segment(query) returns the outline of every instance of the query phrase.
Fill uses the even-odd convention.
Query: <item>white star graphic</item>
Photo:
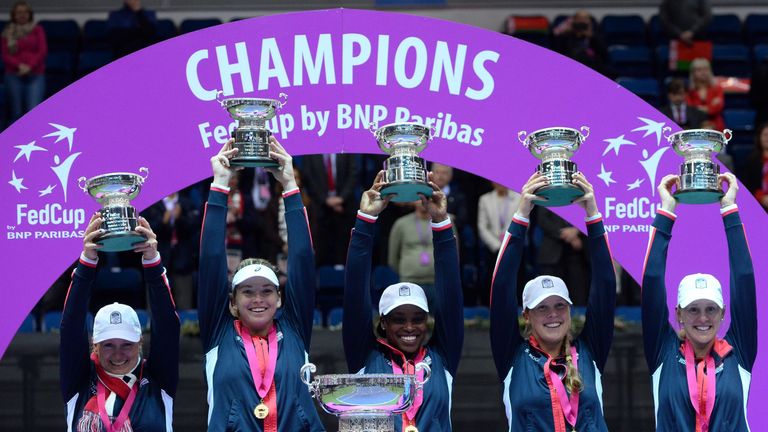
[[[44,189],[39,191],[39,197],[40,197],[51,194],[53,190],[56,186],[54,185],[49,185]]]
[[[619,154],[620,148],[623,145],[636,145],[636,143],[625,139],[625,135],[621,134],[619,137],[607,139],[603,140],[609,144],[605,149],[602,155],[605,156],[609,151],[613,150],[616,156],[620,155]]]
[[[31,153],[35,151],[47,151],[47,149],[40,147],[35,145],[35,140],[25,145],[18,145],[13,147],[19,149],[19,153],[15,156],[13,163],[23,156],[26,158],[27,162],[31,161],[30,160]]]
[[[642,117],[637,118],[642,121],[646,124],[632,130],[632,132],[645,132],[643,138],[655,133],[657,140],[657,146],[659,146],[662,134],[662,129],[665,124],[664,122],[658,122]]]
[[[48,124],[52,126],[58,130],[43,136],[46,137],[57,137],[55,144],[64,139],[67,139],[70,152],[72,149],[73,138],[76,128],[70,128],[58,124],[50,123]]]
[[[616,183],[616,181],[611,178],[612,174],[612,171],[606,171],[603,164],[601,164],[601,172],[596,176],[605,182],[606,186],[610,186],[611,183]]]
[[[17,178],[15,174],[15,171],[12,170],[12,180],[8,182],[10,184],[16,189],[18,193],[20,193],[22,189],[28,189],[27,187],[22,184],[22,183],[24,179],[22,178]]]
[[[637,178],[633,183],[627,184],[627,191],[628,191],[639,188],[642,183],[645,180]]]

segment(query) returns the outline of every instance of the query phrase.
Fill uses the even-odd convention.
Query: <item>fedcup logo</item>
[[[608,189],[603,207],[605,212],[606,230],[626,232],[648,232],[650,223],[654,216],[659,205],[655,196],[655,187],[660,176],[657,171],[662,158],[670,148],[662,138],[662,133],[665,123],[638,116],[637,126],[615,137],[604,139],[605,147],[601,155],[600,172],[597,176]]]
[[[399,289],[399,296],[410,296],[411,294],[411,292],[410,287],[406,286],[401,286]]]
[[[9,195],[7,188],[5,196],[16,202],[14,219],[6,222],[7,240],[79,238],[83,236],[86,219],[85,208],[71,208],[66,205],[68,198],[68,187],[73,166],[82,152],[74,151],[76,128],[54,123],[48,123],[49,127],[36,139],[31,140],[25,144],[13,145],[18,151],[11,163],[7,184],[11,187]]]
[[[122,318],[120,312],[115,311],[110,314],[110,324],[121,324],[122,322]]]
[[[554,282],[550,279],[543,279],[542,282],[542,288],[548,289],[550,288],[554,288]]]

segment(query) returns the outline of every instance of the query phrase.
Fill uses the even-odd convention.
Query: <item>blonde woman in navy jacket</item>
[[[731,323],[723,339],[717,337],[725,312],[721,284],[713,275],[698,273],[686,275],[679,284],[675,316],[680,328],[679,334],[669,322],[665,277],[668,249],[675,218],[676,201],[670,192],[678,177],[671,174],[663,178],[658,188],[661,204],[652,226],[643,277],[642,306],[644,349],[653,384],[657,431],[729,431],[749,431],[746,414],[751,374],[757,354],[757,315],[754,271],[743,225],[735,202],[739,184],[733,174],[727,173],[719,176],[719,183],[728,183],[728,190],[720,201],[720,210],[723,220],[727,242],[730,267],[730,295]],[[705,269],[706,263],[699,263]]]
[[[520,205],[503,240],[492,282],[491,315],[491,346],[499,378],[504,384],[503,398],[510,431],[607,431],[602,409],[602,388],[600,378],[605,365],[612,340],[616,290],[615,276],[606,233],[597,206],[592,186],[581,173],[574,174],[574,181],[586,194],[576,202],[585,210],[592,277],[584,328],[578,338],[571,335],[571,303],[567,287],[561,279],[551,276],[539,276],[526,284],[523,294],[523,317],[526,323],[525,337],[521,336],[518,325],[517,276],[521,262],[529,215],[533,207],[534,191],[548,184],[547,178],[536,172],[522,188]]]

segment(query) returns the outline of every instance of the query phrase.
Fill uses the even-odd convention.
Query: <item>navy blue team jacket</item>
[[[198,305],[201,334],[205,356],[205,372],[208,388],[208,431],[263,431],[263,421],[255,418],[253,410],[261,401],[255,389],[243,342],[234,327],[234,319],[228,310],[230,287],[228,279],[225,244],[227,203],[227,193],[212,186],[206,206],[201,238]],[[276,387],[279,431],[324,431],[307,387],[300,380],[300,368],[307,360],[311,336],[316,284],[314,256],[306,213],[298,189],[284,194],[286,223],[288,228],[289,263],[288,280],[280,317],[276,319],[278,344],[278,355],[274,380]]]
[[[695,431],[695,411],[691,403],[687,382],[685,358],[680,349],[681,342],[675,330],[669,323],[669,312],[666,300],[665,274],[668,248],[675,217],[661,210],[657,214],[653,223],[643,276],[642,308],[644,347],[647,363],[652,375],[652,382],[655,405],[656,426],[658,431]],[[723,358],[714,354],[716,369],[716,394],[714,406],[710,419],[709,431],[748,431],[746,411],[752,369],[757,355],[757,315],[754,270],[743,227],[736,206],[722,214],[729,251],[730,275],[730,306],[731,324],[724,338],[733,349]]]
[[[175,397],[178,379],[179,343],[180,326],[164,269],[158,256],[156,260],[144,263],[144,277],[148,290],[152,316],[150,352],[143,369],[141,382],[135,384],[140,386],[129,415],[133,430],[147,432],[172,431],[173,398]],[[60,332],[60,386],[66,409],[68,431],[77,431],[77,425],[89,400],[96,395],[97,374],[90,356],[91,348],[86,319],[92,288],[96,275],[96,263],[82,258],[74,272],[64,307]],[[118,397],[115,406],[115,413],[119,412],[125,402]],[[101,431],[106,430],[102,424]]]
[[[435,276],[435,296],[429,307],[435,322],[433,334],[426,347],[427,352],[424,361],[430,365],[432,372],[431,378],[423,387],[423,402],[416,416],[416,427],[422,432],[451,430],[450,410],[453,379],[456,374],[463,344],[464,331],[463,318],[463,297],[459,269],[457,242],[450,224],[433,229]],[[400,358],[387,347],[377,342],[373,329],[372,301],[370,293],[373,240],[375,221],[358,216],[348,251],[345,280],[343,326],[343,338],[345,354],[349,371],[355,373],[393,373],[392,358]],[[395,431],[400,432],[403,424],[398,417],[395,421]]]
[[[499,254],[492,284],[491,323],[490,335],[493,355],[499,378],[503,383],[503,398],[510,431],[554,431],[550,394],[543,368],[548,356],[530,345],[529,341],[521,336],[518,325],[517,277],[522,258],[525,237],[528,223],[515,217],[506,233]],[[608,242],[602,219],[598,218],[587,223],[588,239],[592,277],[584,328],[574,342],[578,355],[578,366],[584,385],[579,397],[579,407],[575,429],[579,431],[607,431],[602,409],[602,395],[601,374],[606,362],[612,340],[616,292],[615,276]]]

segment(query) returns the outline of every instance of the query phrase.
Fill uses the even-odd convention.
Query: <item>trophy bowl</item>
[[[417,372],[423,370],[423,381],[419,381],[418,374],[343,374],[317,375],[309,382],[310,374],[316,371],[315,365],[309,362],[301,368],[300,375],[303,382],[324,411],[339,417],[339,432],[375,432],[394,431],[394,415],[405,411],[412,405],[417,393],[429,379],[431,370],[426,363],[420,362],[415,367]]]
[[[138,170],[146,174],[143,176],[132,173],[120,172],[103,174],[87,179],[83,176],[78,179],[79,187],[103,206],[100,210],[101,216],[104,220],[100,228],[105,230],[105,233],[97,238],[96,243],[102,246],[99,251],[112,252],[132,250],[134,245],[146,241],[146,237],[136,231],[138,222],[136,209],[129,202],[138,195],[144,182],[148,175],[148,169],[143,167]]]
[[[673,195],[679,202],[689,204],[705,204],[717,202],[725,195],[717,181],[720,171],[719,165],[712,160],[712,155],[723,150],[732,137],[732,130],[726,129],[722,132],[706,129],[683,130],[669,135],[666,134],[672,129],[668,126],[663,129],[664,135],[677,154],[684,157],[685,161],[680,167],[679,180],[677,190]]]
[[[237,121],[237,125],[231,134],[234,139],[233,148],[237,148],[238,152],[230,161],[233,166],[254,167],[276,167],[280,164],[269,156],[269,139],[272,134],[266,127],[266,122],[273,118],[276,114],[287,102],[287,94],[280,93],[281,100],[258,98],[233,98],[219,99],[221,106],[226,109],[230,116]]]
[[[584,195],[584,191],[572,183],[573,176],[578,170],[576,164],[570,160],[575,152],[589,135],[589,128],[583,125],[579,130],[563,127],[554,127],[537,130],[528,135],[526,131],[520,131],[517,138],[534,156],[543,162],[537,166],[537,171],[548,178],[549,184],[536,190],[534,194],[548,199],[532,201],[536,204],[546,207],[564,206],[568,205],[578,198]]]
[[[375,137],[381,150],[391,155],[383,164],[386,184],[381,191],[382,196],[394,194],[391,200],[397,202],[410,202],[420,200],[420,194],[429,197],[434,193],[428,182],[426,161],[418,155],[434,137],[434,131],[422,124],[411,122],[404,123],[393,123],[377,128],[375,124],[371,124],[369,129]]]

